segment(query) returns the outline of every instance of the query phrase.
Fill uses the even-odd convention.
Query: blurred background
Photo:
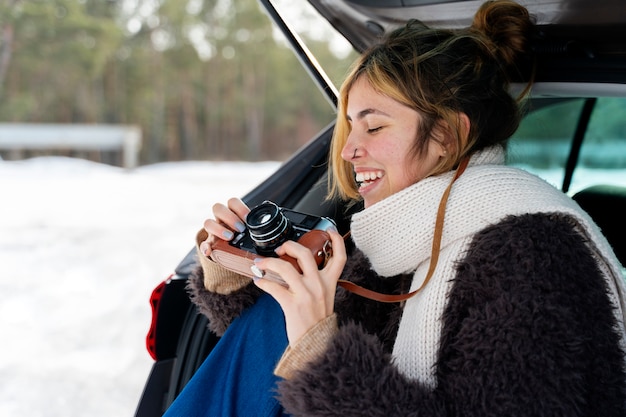
[[[283,160],[333,119],[333,111],[255,0],[1,0],[0,5],[0,123],[137,124],[142,134],[140,164],[186,160]],[[325,21],[316,19],[314,11],[306,9],[304,3],[283,0],[276,3],[300,29],[300,34],[338,85],[354,56],[349,46],[333,36]],[[64,154],[119,165],[119,155],[111,152],[68,150]],[[41,151],[25,151],[18,155],[3,150],[0,154],[4,159],[46,154]]]

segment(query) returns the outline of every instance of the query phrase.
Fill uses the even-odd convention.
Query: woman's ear
[[[456,120],[452,120],[449,122],[443,119],[439,120],[433,132],[433,136],[440,145],[444,154],[458,154],[462,152],[467,145],[469,139],[469,135],[471,124],[469,117],[464,112],[458,112],[456,115]]]
[[[439,157],[443,158],[447,157],[450,152],[454,147],[452,136],[449,126],[450,125],[441,118],[436,124],[431,133],[431,137],[433,141],[436,146],[436,151]]]

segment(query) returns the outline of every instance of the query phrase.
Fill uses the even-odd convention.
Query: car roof
[[[534,17],[539,28],[540,35],[534,46],[539,56],[538,60],[534,95],[561,95],[591,96],[600,94],[616,96],[626,96],[626,6],[623,0],[519,0],[520,4],[524,5]],[[476,11],[483,1],[463,0],[308,0],[311,5],[344,37],[360,52],[376,42],[380,37],[411,19],[417,19],[432,27],[456,29],[469,26]]]
[[[430,27],[453,28],[460,28],[469,26],[477,9],[485,1],[467,0],[308,0],[334,27],[356,46],[362,45],[356,49],[361,51],[363,46],[373,43],[382,31],[392,30],[411,19],[418,19]],[[583,27],[623,27],[626,22],[626,9],[623,0],[518,0],[517,3],[524,5],[535,18],[538,25],[544,26],[549,25]]]

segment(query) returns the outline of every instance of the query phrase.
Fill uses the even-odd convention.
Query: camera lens
[[[292,230],[291,223],[278,206],[274,203],[266,201],[251,210],[247,217],[246,221],[250,234],[250,236],[257,251],[261,254],[271,255],[276,248],[289,239],[292,234]]]

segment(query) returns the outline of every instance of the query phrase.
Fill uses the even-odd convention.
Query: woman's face
[[[351,125],[351,130],[341,154],[342,158],[353,165],[359,192],[364,201],[366,208],[423,179],[433,169],[444,154],[444,147],[431,139],[424,155],[418,158],[412,152],[421,118],[419,113],[387,96],[377,93],[371,86],[366,77],[361,76],[348,91],[347,117]]]

